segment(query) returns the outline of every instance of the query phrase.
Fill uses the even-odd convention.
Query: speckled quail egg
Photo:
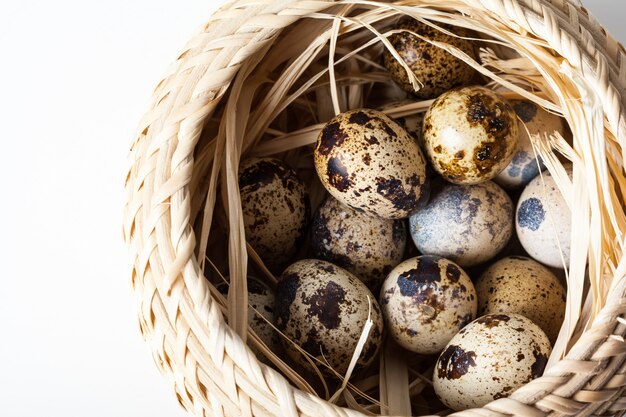
[[[510,103],[518,116],[525,126],[519,125],[518,142],[518,147],[511,161],[507,167],[498,174],[494,181],[504,188],[509,189],[516,189],[524,186],[537,176],[540,170],[546,169],[540,159],[535,158],[535,154],[529,134],[534,135],[551,134],[558,131],[561,135],[565,135],[563,118],[548,112],[534,103],[528,100],[511,100]]]
[[[361,281],[349,272],[326,261],[309,259],[298,261],[291,265],[283,272],[277,287],[275,315],[278,328],[292,341],[314,357],[329,365],[342,376],[346,371],[357,345],[370,311],[372,320],[374,324],[357,362],[357,369],[365,368],[374,360],[381,344],[383,328],[383,320],[379,305],[373,295]],[[302,365],[310,369],[310,363],[289,340],[283,339],[283,344],[289,356]],[[316,363],[321,370],[326,368]]]
[[[422,133],[423,127],[423,123],[425,112],[415,112],[402,116],[393,118],[401,126],[416,140],[422,151],[424,151],[423,144],[423,137]],[[414,103],[414,101],[408,100],[398,100],[387,104],[380,109],[384,111],[412,104]]]
[[[519,387],[542,375],[551,351],[550,343],[546,335],[536,324],[526,317],[515,314],[499,314],[480,317],[461,330],[450,342],[438,358],[433,375],[433,383],[436,394],[445,405],[456,411],[483,406],[491,401],[508,396]]]
[[[254,158],[242,162],[239,173],[239,184],[246,238],[268,267],[274,271],[279,271],[291,261],[305,238],[310,214],[309,198],[305,186],[299,179],[295,171],[281,161],[273,158]]]
[[[341,203],[329,196],[313,216],[311,228],[311,247],[316,258],[329,261],[350,271],[360,279],[372,290],[378,289],[384,279],[394,266],[401,262],[405,249],[407,237],[406,224],[401,220],[394,220],[382,219],[359,212]]]
[[[248,319],[249,325],[270,350],[276,353],[280,351],[280,343],[278,334],[272,326],[275,325],[274,309],[275,301],[275,295],[273,291],[269,286],[259,279],[249,275],[247,279],[248,299]],[[226,282],[221,282],[215,286],[225,297],[228,294],[229,286]]]
[[[527,185],[521,195],[517,205],[516,228],[517,234],[522,245],[531,257],[544,264],[556,268],[562,268],[569,264],[570,254],[571,212],[565,199],[558,189],[553,176],[547,171],[538,176]],[[565,168],[571,179],[572,171],[571,165]]]
[[[555,342],[564,318],[566,302],[566,293],[558,278],[548,269],[530,258],[513,256],[499,260],[491,265],[481,276],[476,283],[476,291],[478,295],[478,315],[502,313],[513,313],[520,314],[532,320],[546,333],[552,343]]]
[[[425,196],[424,190],[426,181],[426,164],[425,159],[417,143],[401,126],[379,111],[366,109],[358,109],[342,113],[328,122],[319,134],[314,154],[315,167],[322,183],[332,196],[348,206],[385,219],[398,219],[407,217],[420,206]]]
[[[441,174],[448,181],[459,184],[475,184],[492,179],[510,163],[517,148],[519,127],[515,111],[505,99],[489,89],[478,86],[472,86],[455,89],[447,92],[436,99],[426,113],[423,126],[424,144],[427,155],[435,170]]]
[[[463,185],[447,184],[438,192],[433,194],[428,204],[410,217],[410,234],[417,248],[421,253],[436,255],[449,259],[463,267],[473,266],[489,260],[505,247],[512,234],[513,228],[513,203],[504,190],[491,181],[475,185]]]
[[[428,354],[440,352],[454,335],[462,328],[476,317],[477,299],[473,284],[468,275],[458,266],[447,259],[435,256],[425,255],[404,261],[393,269],[384,282],[381,291],[381,305],[387,331],[399,345],[410,351],[423,354]]]
[[[400,20],[394,29],[404,31],[390,36],[389,41],[400,56],[405,62],[419,81],[421,87],[415,92],[405,69],[387,49],[384,53],[384,64],[389,72],[392,79],[406,91],[413,93],[418,97],[424,99],[433,98],[452,88],[469,83],[475,75],[474,69],[445,50],[422,39],[413,33],[432,41],[445,43],[460,49],[474,59],[475,53],[471,41],[460,38],[471,36],[466,29],[439,24],[444,29],[459,36],[452,36],[410,17],[405,17]]]

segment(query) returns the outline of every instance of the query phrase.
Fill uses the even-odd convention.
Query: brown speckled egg
[[[538,176],[527,185],[521,195],[517,206],[516,229],[519,240],[524,248],[532,258],[546,265],[556,268],[563,268],[563,258],[567,266],[569,264],[570,254],[571,213],[566,201],[558,189],[554,179],[550,173],[546,171],[542,175]],[[572,173],[571,164],[566,169],[571,179]]]
[[[454,335],[462,328],[476,317],[477,299],[473,284],[468,275],[459,267],[449,260],[435,256],[424,255],[404,261],[393,269],[384,282],[381,291],[381,306],[388,332],[399,345],[410,351],[423,354],[430,354],[440,352]]]
[[[289,266],[282,274],[277,289],[275,310],[277,326],[287,337],[311,355],[322,361],[327,361],[333,369],[342,375],[346,372],[367,319],[371,303],[371,318],[374,323],[357,363],[357,370],[367,366],[374,360],[381,344],[383,328],[383,321],[379,305],[373,295],[361,281],[349,272],[326,261],[309,259],[299,261]],[[290,342],[283,339],[283,344],[290,357],[305,367],[310,368],[308,361]],[[326,368],[317,364],[320,369]]]
[[[379,111],[366,109],[358,109],[342,113],[329,121],[319,134],[314,154],[315,166],[321,182],[331,195],[341,202],[355,209],[386,219],[398,219],[407,217],[420,206],[425,195],[426,165],[425,159],[415,140],[398,124]]]
[[[519,130],[516,114],[511,106],[505,99],[489,89],[478,86],[472,86],[455,89],[443,94],[435,100],[427,112],[424,121],[424,142],[426,151],[434,169],[448,181],[459,184],[475,184],[492,179],[510,163],[517,148],[518,134]]]
[[[391,269],[401,262],[404,252],[407,238],[406,225],[402,220],[394,220],[382,219],[359,212],[341,203],[329,196],[313,216],[311,229],[312,247],[315,257],[329,261],[348,270],[354,274],[373,290],[377,289]]]
[[[452,409],[457,411],[483,406],[491,401],[508,396],[519,387],[542,375],[551,351],[550,343],[546,335],[536,324],[526,317],[515,314],[499,314],[480,317],[461,330],[450,342],[438,358],[433,375],[433,383],[436,394],[443,403]]]
[[[538,175],[539,171],[545,168],[541,162],[536,159],[529,133],[534,136],[537,135],[547,135],[557,132],[564,136],[564,119],[547,111],[528,100],[511,100],[510,103],[519,118],[524,124],[519,126],[518,141],[518,147],[511,161],[507,167],[498,174],[494,181],[504,188],[509,189],[515,189],[523,187]]]
[[[555,342],[564,318],[566,302],[566,293],[558,279],[550,270],[533,260],[523,257],[512,256],[500,260],[491,265],[481,276],[476,284],[479,306],[478,315],[502,313],[513,313],[520,314],[530,319],[540,326],[549,338],[551,343]]]
[[[410,217],[410,234],[417,248],[421,253],[436,255],[447,258],[464,267],[477,265],[490,259],[506,246],[512,234],[513,228],[513,203],[504,190],[491,181],[475,185],[461,185],[447,184],[438,192],[433,194],[428,204]]]
[[[269,286],[259,279],[249,275],[247,279],[248,295],[248,319],[249,325],[270,350],[276,353],[280,351],[280,343],[278,334],[272,326],[275,325],[274,309],[275,299],[275,295],[273,291]],[[225,296],[227,296],[229,288],[227,283],[223,282],[216,285],[216,288]]]
[[[279,271],[291,261],[304,240],[310,214],[309,198],[305,186],[299,179],[294,170],[280,160],[269,158],[254,158],[242,162],[239,173],[239,184],[246,238],[268,267],[274,271]]]
[[[391,35],[389,40],[394,48],[409,67],[421,84],[421,88],[415,91],[404,68],[387,49],[384,53],[384,64],[389,72],[392,79],[406,91],[413,93],[418,97],[424,99],[434,98],[449,89],[469,83],[475,75],[474,69],[445,50],[415,36],[412,32],[432,41],[441,42],[451,45],[460,49],[471,57],[475,58],[474,49],[470,41],[446,34],[426,24],[409,17],[405,17],[398,22],[394,29],[407,31]],[[462,28],[438,24],[445,29],[462,37],[470,36],[468,31]]]

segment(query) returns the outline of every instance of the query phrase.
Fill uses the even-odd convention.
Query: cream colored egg
[[[524,248],[532,258],[550,267],[561,268],[569,264],[570,255],[571,227],[571,212],[564,197],[560,192],[552,175],[547,171],[538,176],[527,185],[521,195],[517,206],[516,223],[516,229],[519,240]],[[565,168],[571,179],[572,169],[571,165]]]
[[[273,158],[254,158],[242,162],[239,171],[239,184],[246,239],[270,269],[276,272],[281,271],[293,258],[305,239],[310,213],[309,199],[305,185],[300,181],[295,171],[281,161]]]
[[[365,368],[374,360],[381,344],[383,328],[383,321],[379,305],[373,295],[362,282],[349,272],[326,261],[308,259],[296,262],[287,268],[281,276],[277,289],[275,310],[277,326],[290,340],[314,357],[322,361],[327,361],[334,370],[343,376],[346,371],[357,345],[370,311],[374,325],[370,332],[357,363],[357,369]],[[290,357],[307,368],[312,368],[306,359],[292,343],[283,339],[283,344]]]
[[[478,86],[471,86],[448,91],[437,98],[428,110],[424,120],[424,146],[434,169],[448,181],[459,184],[475,184],[492,179],[510,163],[517,148],[518,128],[517,118],[512,107],[505,99],[489,89]]]
[[[248,321],[249,325],[270,350],[276,353],[280,352],[281,348],[278,333],[273,327],[275,323],[274,311],[275,299],[274,291],[266,284],[258,278],[249,275],[247,279],[248,297]],[[227,296],[229,287],[227,283],[221,283],[215,286],[224,296]],[[255,351],[259,357],[263,358],[259,353]]]
[[[311,228],[311,247],[316,258],[326,260],[346,269],[351,272],[366,284],[371,290],[376,290],[393,267],[400,263],[405,250],[407,235],[405,223],[401,220],[389,220],[367,215],[342,204],[330,195],[313,216]]]
[[[434,192],[426,206],[420,209],[410,217],[410,234],[417,248],[421,253],[435,255],[449,259],[463,267],[472,266],[489,260],[505,247],[512,234],[513,228],[513,203],[505,191],[491,181],[475,185],[464,185],[446,184],[441,190]]]
[[[564,119],[547,111],[528,100],[511,100],[510,103],[523,124],[519,126],[518,141],[518,147],[511,161],[507,167],[498,174],[494,181],[504,188],[509,189],[516,189],[524,186],[537,176],[540,170],[546,169],[539,159],[535,158],[535,154],[529,134],[534,136],[538,135],[542,136],[552,134],[557,132],[564,136]]]
[[[319,134],[314,154],[315,167],[322,183],[332,196],[341,202],[355,209],[386,219],[398,219],[407,217],[420,206],[425,195],[423,188],[426,181],[426,163],[423,155],[416,142],[401,126],[379,111],[366,109],[358,109],[342,113],[328,122]]]
[[[433,375],[433,384],[436,394],[443,403],[452,409],[457,411],[484,406],[491,401],[507,397],[519,387],[542,375],[551,351],[550,343],[544,332],[528,318],[515,314],[499,314],[480,317],[460,331],[449,343],[438,358]]]
[[[564,318],[566,302],[566,292],[556,276],[548,269],[530,258],[512,256],[500,260],[491,265],[481,276],[476,283],[476,291],[478,295],[478,314],[482,316],[487,314],[510,313],[520,314],[530,319],[542,328],[553,344],[555,342]]]
[[[423,354],[430,354],[440,352],[454,335],[462,328],[476,317],[477,299],[473,284],[468,275],[459,267],[449,260],[435,256],[424,255],[406,260],[394,268],[384,282],[381,291],[381,306],[388,332],[399,345],[410,351]]]
[[[389,72],[391,77],[400,87],[422,99],[434,98],[449,89],[469,83],[475,75],[474,69],[445,50],[413,34],[413,33],[432,41],[445,43],[460,49],[471,57],[475,58],[475,53],[471,41],[461,38],[471,36],[468,30],[462,28],[438,24],[446,30],[460,36],[452,36],[412,18],[404,17],[393,29],[405,31],[390,35],[389,40],[396,51],[405,62],[419,81],[421,87],[416,91],[410,81],[405,69],[388,50],[385,50],[383,59],[385,66]]]

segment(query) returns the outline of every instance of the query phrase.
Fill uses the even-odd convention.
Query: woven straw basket
[[[248,345],[263,353],[262,341],[246,327],[247,301],[245,277],[251,265],[271,282],[274,278],[245,241],[236,171],[242,156],[278,154],[305,172],[301,161],[311,157],[311,147],[322,124],[340,110],[358,106],[366,85],[386,82],[380,70],[361,59],[341,60],[352,53],[345,42],[383,48],[379,31],[403,13],[474,29],[484,37],[501,41],[490,50],[515,49],[522,58],[482,53],[484,68],[505,87],[533,91],[532,99],[566,118],[574,137],[571,149],[547,138],[535,147],[555,176],[564,171],[560,159],[550,154],[554,148],[574,162],[573,181],[561,180],[559,187],[569,201],[573,219],[572,259],[569,265],[566,322],[544,375],[483,408],[456,412],[457,416],[622,416],[626,408],[626,292],[626,234],[624,157],[626,150],[626,51],[574,0],[400,0],[396,1],[236,0],[228,1],[191,40],[155,90],[150,108],[143,118],[131,152],[131,166],[127,176],[124,235],[132,256],[132,283],[138,304],[140,328],[161,371],[174,383],[178,400],[187,411],[199,416],[312,416],[411,415],[409,376],[394,361],[399,355],[384,351],[378,376],[374,377],[378,403],[367,406],[345,395],[330,401],[312,391],[306,380],[275,356],[260,362]],[[304,125],[285,107],[303,108],[299,97],[312,90],[320,118]],[[221,296],[206,277],[212,267],[231,275],[230,297]],[[388,114],[400,117],[402,108]]]

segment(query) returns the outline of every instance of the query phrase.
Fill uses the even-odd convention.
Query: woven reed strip
[[[274,38],[281,29],[303,16],[326,7],[329,3],[316,1],[233,1],[219,11],[199,35],[194,38],[155,91],[151,108],[140,124],[140,133],[133,147],[133,164],[128,176],[125,236],[134,256],[133,281],[140,311],[140,325],[160,369],[174,379],[179,400],[189,410],[199,415],[316,415],[339,416],[360,414],[330,405],[315,397],[295,390],[276,372],[259,364],[237,335],[224,324],[220,310],[211,298],[193,253],[195,238],[189,224],[190,197],[186,187],[193,168],[192,152],[199,138],[204,120],[210,117],[245,59]],[[580,64],[578,68],[585,78],[596,86],[605,105],[611,126],[620,138],[624,138],[624,118],[619,91],[623,91],[624,49],[614,45],[612,38],[598,35],[605,33],[590,19],[572,19],[572,5],[567,2],[553,2],[567,10],[568,21],[557,17],[554,8],[537,1],[492,1],[468,1],[472,6],[497,11],[505,19],[526,24],[528,30],[543,38],[572,62]],[[573,415],[591,407],[578,404],[604,404],[605,412],[614,413],[626,408],[626,403],[619,390],[612,403],[605,401],[610,397],[600,385],[571,399],[553,394],[562,386],[590,381],[603,368],[609,390],[616,385],[622,390],[624,369],[614,375],[598,360],[598,369],[580,364],[593,358],[593,353],[580,348],[580,357],[570,355],[559,367],[561,375],[555,377],[549,374],[525,386],[510,398],[496,401],[481,410],[470,410],[456,414],[465,416],[544,415],[551,409],[554,415]],[[623,362],[623,350],[605,338],[615,329],[599,323],[584,335],[572,351],[588,341],[602,349],[603,358]],[[575,55],[573,48],[577,33],[587,33],[584,45],[593,52]],[[624,314],[624,305],[618,303],[618,307],[608,306],[605,317],[614,324],[614,316]],[[595,52],[601,49],[614,52],[611,66]],[[621,283],[613,292],[621,298],[624,289]],[[579,22],[579,26],[569,27],[572,22]]]

